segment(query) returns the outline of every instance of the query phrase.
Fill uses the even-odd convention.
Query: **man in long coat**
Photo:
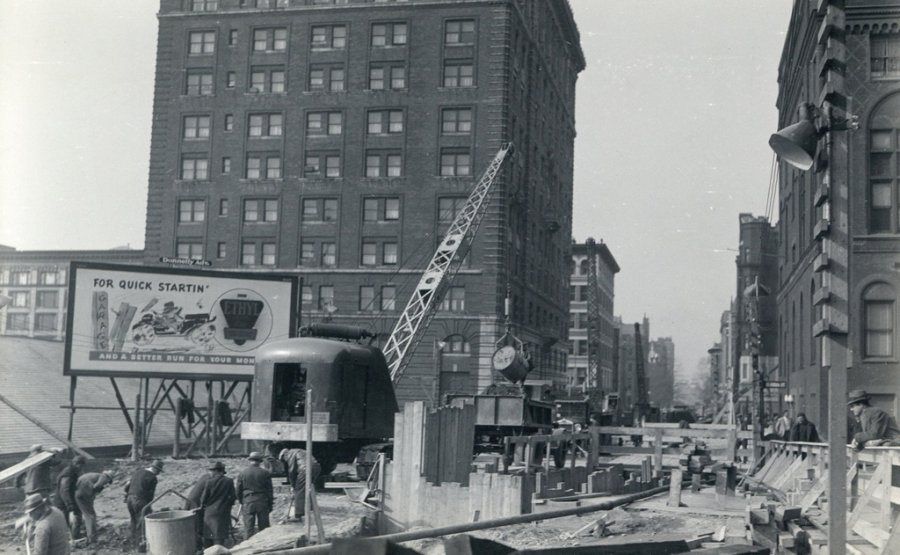
[[[25,498],[24,511],[28,518],[26,540],[30,545],[30,554],[35,555],[70,555],[70,535],[64,514],[57,508],[49,505],[40,493],[34,493]]]
[[[260,531],[270,526],[269,515],[272,509],[274,500],[271,473],[260,466],[263,458],[260,452],[252,452],[248,457],[249,465],[239,473],[236,483],[236,493],[238,502],[242,504],[243,536],[245,540],[251,537],[255,533],[254,526]]]
[[[307,489],[306,482],[306,451],[302,449],[297,448],[293,449],[282,449],[279,455],[279,459],[284,463],[289,483],[291,484],[293,491],[293,508],[294,518],[299,519],[303,518],[305,511],[305,497]],[[312,465],[311,476],[314,483],[320,472],[321,467],[314,457],[311,457]]]
[[[203,509],[203,531],[204,547],[210,547],[214,545],[225,545],[226,539],[230,536],[231,524],[231,508],[235,501],[235,492],[233,480],[225,475],[225,466],[220,460],[209,465],[209,474],[200,496],[200,505]]]

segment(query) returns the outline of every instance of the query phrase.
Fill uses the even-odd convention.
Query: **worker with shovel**
[[[293,493],[293,504],[288,516],[298,520],[303,519],[305,512],[305,497],[307,488],[306,477],[306,462],[307,452],[302,449],[297,448],[293,449],[282,449],[278,457],[284,464],[289,482],[292,487]],[[312,457],[311,479],[314,482],[321,472],[321,468],[316,459]]]
[[[126,492],[126,503],[131,519],[130,527],[132,538],[136,546],[140,541],[141,533],[143,524],[144,510],[154,498],[157,484],[157,475],[162,471],[163,463],[157,459],[147,468],[138,469],[132,476],[125,488]],[[146,512],[152,512],[152,508],[147,508]]]
[[[94,501],[96,497],[108,484],[112,483],[112,471],[106,470],[101,473],[92,472],[84,474],[78,478],[76,486],[75,499],[85,524],[87,541],[88,544],[92,544],[96,541],[97,529],[97,516],[94,507]]]

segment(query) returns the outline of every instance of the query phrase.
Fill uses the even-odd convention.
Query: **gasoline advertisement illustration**
[[[290,308],[296,301],[296,278],[284,276],[259,276],[233,273],[151,269],[146,268],[73,263],[72,280],[70,284],[70,317],[67,339],[66,374],[89,374],[124,373],[184,375],[191,374],[252,375],[256,349],[268,341],[287,338],[293,328],[293,312]]]

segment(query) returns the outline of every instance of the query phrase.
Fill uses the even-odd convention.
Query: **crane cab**
[[[325,472],[340,462],[351,462],[361,445],[393,436],[394,415],[398,407],[385,358],[379,348],[346,340],[322,337],[301,337],[269,343],[258,350],[254,375],[250,421],[242,424],[240,438],[288,446],[306,441],[307,419],[311,417],[314,454]],[[305,393],[308,387],[313,390],[313,407],[307,407]]]

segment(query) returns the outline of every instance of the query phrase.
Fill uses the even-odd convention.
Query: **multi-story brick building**
[[[649,339],[650,327],[649,319],[645,316],[639,324],[641,351],[641,357],[638,357],[635,329],[635,323],[624,323],[620,317],[614,318],[618,330],[617,337],[618,350],[617,385],[616,391],[619,396],[617,411],[618,411],[618,421],[624,423],[630,423],[634,412],[634,407],[639,402],[638,387],[638,360],[642,361],[646,379],[647,374],[648,356],[650,349],[650,343]]]
[[[672,407],[674,400],[674,389],[675,377],[674,373],[675,359],[675,344],[671,337],[664,337],[651,340],[648,356],[647,375],[650,403],[662,409]]]
[[[588,293],[587,289],[590,264],[588,244],[583,243],[572,244],[572,260],[570,280],[569,327],[570,347],[567,368],[569,385],[578,386],[585,385],[588,371]],[[616,326],[614,316],[614,296],[615,274],[621,270],[608,247],[602,240],[594,245],[597,274],[597,294],[599,314],[599,349],[597,354],[599,387],[606,393],[614,391],[616,386],[614,356],[615,351],[614,332]]]
[[[797,121],[797,104],[808,103],[815,109],[831,103],[836,123],[844,116],[858,116],[859,129],[844,131],[835,125],[830,151],[821,140],[815,166],[806,172],[780,162],[779,232],[781,269],[778,308],[782,361],[797,410],[806,412],[817,425],[828,427],[828,352],[823,353],[823,339],[830,334],[844,337],[849,351],[847,389],[865,388],[873,397],[872,403],[896,415],[900,414],[900,329],[898,261],[900,257],[900,36],[900,3],[895,0],[844,0],[844,25],[838,29],[823,21],[828,4],[811,0],[797,0],[794,7],[779,68],[779,129]],[[846,48],[846,63],[835,64],[829,58],[835,50]],[[829,72],[844,72],[839,84],[824,78]],[[821,45],[827,38],[836,47],[826,52]]]
[[[514,142],[517,153],[500,178],[476,240],[397,391],[402,400],[438,397],[450,391],[475,392],[493,381],[489,360],[504,329],[504,299],[509,292],[513,329],[526,344],[537,367],[533,377],[565,384],[569,238],[571,231],[575,83],[585,64],[573,15],[565,0],[382,1],[352,0],[161,0],[145,247],[148,264],[163,256],[205,258],[216,268],[299,273],[303,278],[302,323],[324,319],[359,324],[388,335],[432,252],[481,173],[504,142]]]
[[[778,236],[776,230],[765,217],[756,217],[751,214],[739,214],[739,253],[736,259],[736,296],[733,305],[733,348],[731,384],[735,393],[740,392],[741,396],[736,399],[738,411],[750,413],[759,392],[753,392],[754,374],[752,355],[754,351],[758,354],[758,366],[770,381],[783,381],[778,352],[778,330],[776,316],[776,294],[778,290]],[[778,391],[770,390],[767,394],[777,406]]]
[[[11,298],[9,305],[0,310],[0,335],[11,335],[58,340],[65,339],[67,309],[68,273],[70,262],[74,260],[80,261],[125,264],[140,264],[143,260],[143,251],[125,248],[108,250],[53,250],[19,251],[13,248],[0,245],[0,293]]]

